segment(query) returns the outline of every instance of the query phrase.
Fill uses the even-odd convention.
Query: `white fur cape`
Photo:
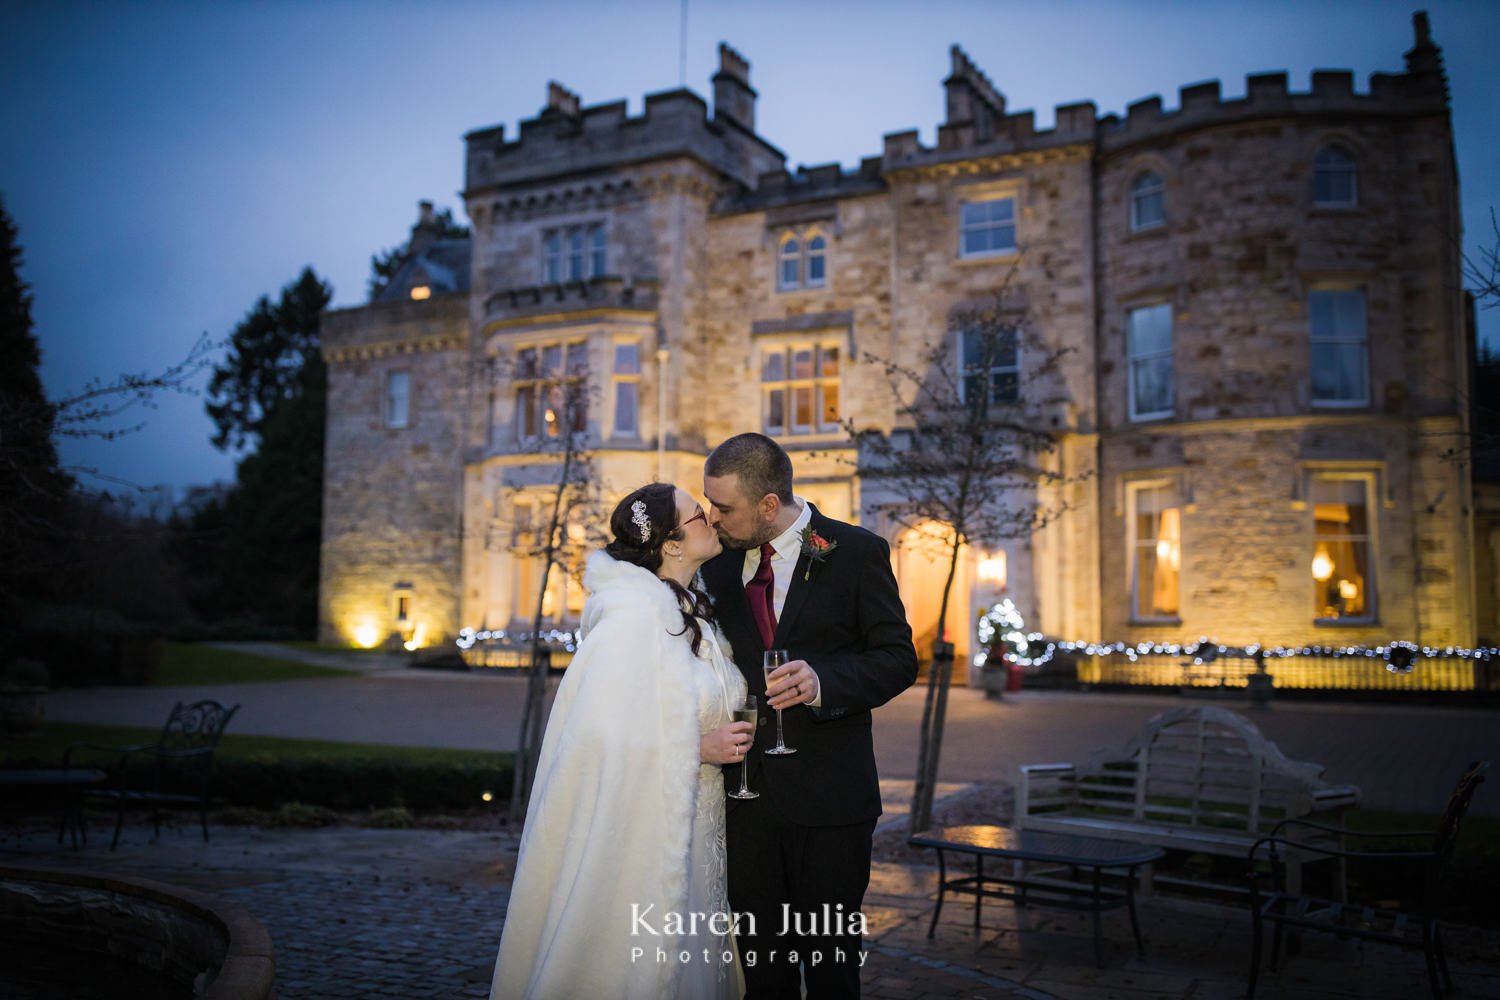
[[[654,927],[665,912],[684,912],[700,762],[696,672],[705,666],[691,651],[674,593],[652,573],[596,551],[586,562],[585,585],[591,593],[583,613],[584,639],[561,681],[544,737],[507,912],[492,988],[492,998],[614,997],[652,999],[674,996],[678,963],[654,961],[657,945],[672,954],[671,937],[634,935],[632,904],[655,905]],[[714,646],[723,638],[706,633],[704,657],[727,656]],[[644,947],[650,960],[631,962],[631,947]]]

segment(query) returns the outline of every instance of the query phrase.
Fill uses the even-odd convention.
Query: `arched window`
[[[1129,199],[1130,227],[1133,232],[1153,228],[1164,224],[1164,184],[1161,175],[1153,171],[1147,171],[1138,175],[1130,184]]]
[[[801,285],[801,246],[799,240],[794,237],[786,237],[780,247],[778,273],[778,286],[783,289],[796,288]]]
[[[1336,144],[1324,147],[1317,155],[1314,162],[1314,205],[1322,207],[1349,207],[1357,204],[1358,168],[1354,155],[1345,147]]]
[[[825,283],[825,266],[826,240],[820,233],[811,237],[806,243],[806,286],[811,287],[822,287]]]

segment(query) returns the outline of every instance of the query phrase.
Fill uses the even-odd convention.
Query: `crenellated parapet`
[[[1158,140],[1170,134],[1255,120],[1296,116],[1338,116],[1355,119],[1368,116],[1421,116],[1447,113],[1448,95],[1440,50],[1432,43],[1425,14],[1418,13],[1414,19],[1418,44],[1406,54],[1407,73],[1373,73],[1367,91],[1356,91],[1354,74],[1347,70],[1314,70],[1308,91],[1292,91],[1285,71],[1247,76],[1245,97],[1223,99],[1220,82],[1215,79],[1179,88],[1177,108],[1165,109],[1161,96],[1153,96],[1130,104],[1123,118],[1112,114],[1099,119],[1098,140],[1101,152],[1107,153]]]
[[[734,50],[721,45],[721,69],[714,79],[717,106],[713,114],[704,99],[687,88],[646,95],[643,114],[629,117],[624,100],[584,107],[579,96],[554,82],[548,85],[548,105],[534,118],[521,121],[516,138],[507,140],[504,125],[467,133],[466,197],[490,194],[502,189],[543,182],[551,184],[564,177],[614,170],[624,166],[674,158],[689,158],[738,183],[750,185],[758,174],[782,167],[785,155],[753,132],[755,92],[749,86],[749,63]]]
[[[1092,144],[1095,139],[1096,105],[1092,102],[1079,102],[1055,107],[1055,126],[1050,129],[1036,129],[1034,112],[1029,110],[996,116],[986,124],[974,121],[950,122],[939,126],[937,144],[933,147],[922,147],[916,130],[887,134],[884,138],[884,150],[881,160],[884,172],[934,166],[958,161],[1020,154],[1043,153],[1070,146]]]
[[[764,173],[757,178],[754,188],[724,196],[714,206],[715,215],[731,215],[744,212],[763,211],[789,205],[854,197],[886,191],[888,186],[882,171],[881,157],[867,157],[856,169],[846,171],[837,163],[812,166],[799,166],[796,171],[781,170]]]

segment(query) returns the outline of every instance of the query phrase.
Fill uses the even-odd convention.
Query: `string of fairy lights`
[[[1025,622],[1012,600],[1004,598],[979,617],[977,624],[978,651],[973,658],[974,666],[983,667],[996,654],[1021,667],[1042,668],[1061,652],[1100,657],[1122,655],[1132,663],[1149,656],[1191,657],[1194,665],[1209,665],[1220,659],[1281,660],[1304,657],[1380,662],[1393,674],[1411,674],[1423,660],[1450,659],[1486,662],[1500,660],[1500,647],[1422,646],[1402,640],[1375,646],[1335,645],[1270,646],[1258,644],[1225,645],[1206,637],[1187,643],[1155,642],[1092,642],[1055,640],[1025,629]],[[480,629],[461,628],[455,643],[464,652],[485,644],[517,649],[537,645],[575,653],[582,638],[579,630],[549,629],[538,632]]]
[[[1094,656],[1124,655],[1131,663],[1148,656],[1192,657],[1194,665],[1208,665],[1219,659],[1287,659],[1298,657],[1383,661],[1387,670],[1396,674],[1410,674],[1423,659],[1451,659],[1488,661],[1500,659],[1500,647],[1419,646],[1405,640],[1374,646],[1303,646],[1224,645],[1205,637],[1190,643],[1124,642],[1079,642],[1048,639],[1038,632],[1026,632],[1023,619],[1009,598],[999,601],[980,617],[977,629],[980,651],[974,655],[975,666],[983,666],[997,649],[1009,661],[1023,667],[1041,667],[1050,662],[1059,651]]]

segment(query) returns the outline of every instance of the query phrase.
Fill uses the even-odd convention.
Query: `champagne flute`
[[[758,707],[755,695],[747,695],[743,703],[735,707],[733,714],[733,722],[747,722],[752,726],[751,737],[753,742],[754,731],[758,718]],[[752,791],[748,788],[748,749],[742,759],[741,781],[739,789],[727,793],[729,797],[737,799],[753,799],[759,797],[759,793]]]
[[[763,657],[763,669],[767,679],[767,685],[769,690],[770,675],[774,670],[788,662],[789,658],[788,650],[783,649],[765,650]],[[777,708],[776,713],[777,727],[777,738],[774,746],[762,752],[769,755],[789,755],[798,752],[795,748],[786,747],[784,741],[782,709]]]

